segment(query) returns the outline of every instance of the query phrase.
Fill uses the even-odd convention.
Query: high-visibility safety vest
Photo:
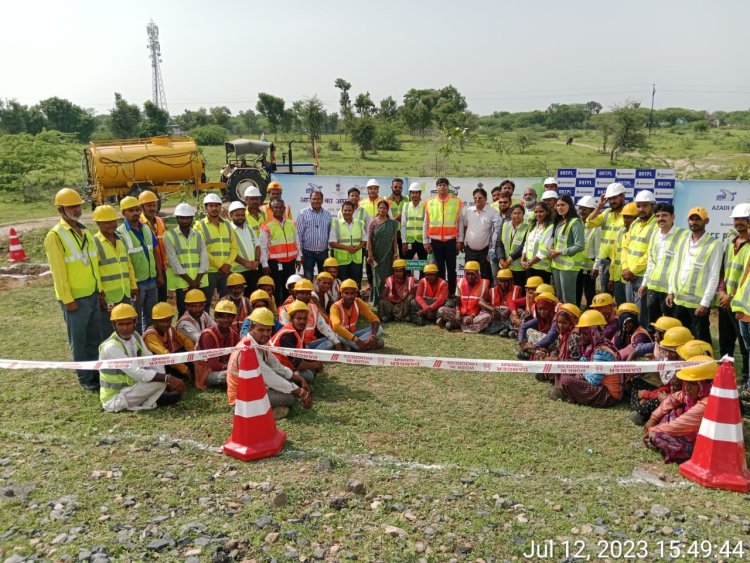
[[[123,242],[119,240],[119,235],[115,232],[115,246],[100,233],[94,235],[94,241],[97,249],[101,289],[105,294],[106,302],[111,303],[121,303],[125,297],[130,297],[130,281],[128,263],[128,252]]]
[[[320,314],[320,310],[317,304],[312,301],[307,304],[308,308],[307,323],[302,335],[303,342],[306,344],[311,342],[316,339],[316,333],[317,325]],[[294,302],[291,301],[279,309],[279,321],[286,324],[290,324],[291,320],[287,312],[287,308]]]
[[[205,217],[196,224],[196,228],[202,234],[208,253],[223,264],[227,263],[230,254],[232,234],[230,223],[221,217],[218,227],[209,221],[208,217]],[[218,272],[218,268],[214,267],[209,260],[209,273],[213,273]]]
[[[699,306],[706,288],[706,280],[709,274],[707,267],[711,255],[720,245],[719,241],[706,233],[701,238],[696,246],[696,253],[692,268],[685,282],[681,282],[680,267],[688,251],[691,235],[685,236],[682,240],[678,252],[678,259],[674,266],[675,270],[672,274],[675,281],[674,304],[695,309]]]
[[[601,241],[599,258],[604,259],[611,259],[610,257],[613,245],[616,241],[619,229],[624,228],[624,223],[622,214],[616,214],[610,209],[606,209],[599,215],[593,219],[589,218],[586,223],[591,227],[601,227]]]
[[[388,294],[392,293],[394,288],[394,280],[393,275],[387,277],[384,284],[386,292],[384,293]],[[406,276],[406,284],[408,293],[413,292],[415,285],[415,280],[413,276]]]
[[[98,259],[97,252],[93,237],[88,229],[82,227],[82,238],[78,236],[73,229],[66,229],[59,223],[50,229],[58,236],[63,248],[67,280],[72,297],[76,299],[90,296],[97,291],[97,281],[95,271]]]
[[[269,203],[261,205],[259,209],[264,216],[264,222],[271,220],[273,217],[273,213],[270,207],[270,201]],[[287,203],[283,217],[285,219],[292,219],[291,207]]]
[[[746,268],[738,282],[738,286],[730,305],[732,311],[742,313],[746,315],[750,315],[750,268]]]
[[[291,322],[289,322],[273,335],[270,341],[270,344],[275,347],[281,347],[280,342],[282,337],[288,334],[294,335],[296,339],[294,349],[300,349],[304,348],[302,337],[294,328]],[[284,365],[290,369],[295,371],[295,368],[291,360],[286,356],[281,353],[273,352],[274,356]]]
[[[462,278],[459,284],[460,302],[460,311],[461,315],[477,315],[480,311],[479,302],[488,290],[489,286],[489,280],[483,279],[472,287],[470,287],[466,278]]]
[[[409,243],[423,243],[423,228],[425,217],[425,203],[421,200],[416,207],[409,201],[401,212],[406,215],[406,239],[402,242]]]
[[[341,321],[341,326],[353,334],[356,329],[359,316],[359,308],[356,298],[350,310],[350,313],[347,313],[343,303],[343,299],[340,299],[331,306],[332,308],[337,307]]]
[[[734,240],[727,241],[724,257],[724,275],[725,289],[726,293],[731,295],[735,293],[739,285],[740,280],[750,257],[750,242],[745,242],[735,254]]]
[[[184,236],[178,227],[167,232],[165,236],[174,250],[181,265],[187,275],[195,280],[199,272],[200,264],[200,241],[199,239],[202,235],[196,229],[191,229],[192,236],[189,239]],[[167,289],[171,290],[184,289],[188,287],[187,282],[182,278],[174,273],[173,269],[170,266],[167,270]],[[201,280],[200,287],[207,287],[208,283],[208,278],[205,274]]]
[[[597,233],[597,228],[585,227],[585,242],[584,255],[581,260],[580,265],[581,269],[587,271],[592,270],[594,266],[596,256],[592,256],[591,248]]]
[[[420,285],[424,290],[423,298],[431,298],[433,299],[439,296],[444,287],[448,288],[447,287],[447,282],[441,278],[437,278],[437,280],[434,286],[429,283],[425,277],[419,280],[418,289]]]
[[[364,231],[364,224],[360,221],[353,219],[351,224],[346,223],[345,219],[335,219],[332,226],[335,231],[336,241],[340,244],[351,246],[355,246],[361,243]],[[358,264],[362,262],[362,248],[353,254],[341,249],[334,249],[334,255],[340,266],[346,265],[353,262]],[[351,226],[351,231],[348,227]]]
[[[462,203],[456,196],[449,196],[446,200],[442,201],[437,197],[430,198],[426,204],[426,218],[429,222],[427,236],[431,239],[442,241],[451,240],[457,238],[458,230],[458,219],[462,205]]]
[[[128,224],[122,224],[117,230],[126,246],[129,258],[133,267],[136,280],[141,282],[156,278],[156,261],[153,248],[153,234],[149,227],[145,224],[141,224],[141,234],[143,238],[143,243],[139,239],[132,229],[128,228]]]
[[[669,289],[669,283],[672,273],[672,269],[676,261],[676,254],[680,244],[684,238],[689,233],[684,228],[674,226],[667,236],[662,253],[660,250],[660,235],[659,231],[654,231],[649,246],[649,251],[648,260],[654,265],[649,277],[647,284],[647,288],[652,291],[667,293]]]
[[[505,249],[506,259],[510,259],[510,255],[523,248],[529,228],[529,224],[525,222],[521,222],[515,230],[511,221],[505,221],[502,226],[501,233],[501,240]],[[521,256],[511,262],[509,269],[516,271],[520,271],[524,269],[521,263]]]
[[[551,239],[553,226],[554,225],[550,224],[540,229],[538,225],[528,231],[524,248],[525,260],[530,262],[538,253],[547,257],[552,241]],[[532,267],[535,269],[550,272],[551,270],[549,258],[543,258]]]
[[[585,244],[584,248],[572,256],[566,256],[561,254],[552,260],[552,265],[555,269],[565,271],[580,270],[585,263],[587,258],[585,252]],[[565,225],[559,224],[554,231],[552,248],[557,251],[561,251],[569,247],[569,241],[570,229],[576,222],[580,224],[582,231],[584,227],[582,222],[579,218],[575,217],[571,220],[565,221]]]
[[[626,251],[626,262],[623,263],[623,269],[627,268],[636,276],[641,276],[645,273],[647,265],[647,257],[649,249],[649,245],[654,232],[657,227],[653,214],[648,220],[644,221],[637,219],[632,223],[629,230],[630,238]],[[636,265],[637,261],[641,263]]]
[[[369,197],[364,200],[360,202],[359,207],[365,210],[365,211],[371,219],[377,215],[377,210],[378,206],[381,201],[385,201],[388,203],[386,199],[382,197],[378,197],[374,202],[369,199]],[[389,207],[390,210],[390,204]]]
[[[119,369],[100,369],[100,400],[103,405],[126,388],[134,385],[135,381],[123,371]],[[103,348],[109,343],[113,343],[122,349],[123,353],[128,357],[128,349],[115,331],[112,335],[99,346],[100,355]],[[144,351],[145,345],[137,333],[135,333],[130,337],[135,340],[137,351],[137,358],[145,355]]]
[[[410,204],[410,201],[403,197],[399,202],[397,202],[389,196],[386,200],[388,203],[391,210],[391,214],[396,221],[400,221],[402,215],[405,207],[408,204]]]
[[[249,261],[256,261],[255,250],[255,238],[250,228],[246,227],[247,231],[232,224],[238,248],[238,255],[242,258]],[[232,265],[232,272],[241,272],[248,271],[248,268],[235,261]]]
[[[611,261],[609,270],[611,280],[617,282],[622,281],[622,267],[623,257],[629,241],[629,232],[623,227],[617,234],[614,243],[610,245],[610,259]]]
[[[512,302],[521,297],[521,290],[520,286],[512,285],[510,291],[502,295],[499,285],[496,285],[490,288],[489,302],[492,307],[510,307]]]
[[[269,233],[269,238],[268,259],[280,262],[291,262],[295,260],[299,253],[295,240],[296,230],[294,222],[290,219],[285,219],[283,227],[278,220],[272,218],[260,228]]]
[[[260,237],[260,228],[266,221],[265,213],[259,209],[259,214],[257,219],[250,214],[247,209],[245,213],[246,220],[248,227],[252,230],[254,235],[255,235],[256,239]]]
[[[142,212],[140,218],[140,222],[150,227],[156,237],[158,242],[158,245],[155,250],[155,255],[161,262],[163,271],[166,267],[167,263],[167,259],[164,239],[166,231],[166,226],[162,218],[157,215],[155,218],[153,226],[148,220]]]

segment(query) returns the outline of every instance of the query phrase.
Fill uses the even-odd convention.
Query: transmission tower
[[[148,43],[147,48],[150,52],[149,58],[151,59],[152,73],[152,100],[155,106],[167,111],[167,105],[166,98],[160,65],[162,61],[160,48],[158,27],[153,20],[150,20],[147,26]]]

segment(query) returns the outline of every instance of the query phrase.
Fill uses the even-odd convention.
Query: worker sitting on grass
[[[196,345],[202,331],[215,326],[215,322],[205,310],[206,300],[204,292],[198,289],[190,289],[185,296],[185,305],[186,311],[177,321],[177,330],[190,339]]]
[[[274,296],[275,290],[275,281],[271,276],[265,275],[259,278],[257,285],[257,289],[265,291],[270,297],[268,308],[276,317],[278,314],[277,304]]]
[[[222,299],[233,303],[237,309],[237,313],[233,327],[239,335],[244,321],[249,315],[251,311],[251,305],[249,299],[243,295],[246,287],[244,275],[235,272],[229,275],[227,279],[227,284],[228,294]]]
[[[492,322],[485,330],[485,334],[498,334],[505,337],[517,338],[517,334],[512,324],[510,317],[517,307],[516,302],[521,296],[521,288],[513,283],[513,277],[511,269],[502,269],[496,274],[497,283],[488,291],[487,300],[480,300],[480,308],[492,316]]]
[[[238,334],[233,327],[237,312],[236,307],[230,301],[222,300],[217,303],[214,313],[215,326],[202,330],[196,349],[201,350],[210,350],[234,347],[240,339]],[[220,386],[226,384],[226,374],[229,354],[195,362],[196,388],[203,389],[207,386]]]
[[[264,289],[256,289],[251,295],[249,299],[250,300],[251,314],[254,309],[262,308],[271,309],[269,305],[273,301],[273,296],[268,294]],[[240,333],[240,336],[244,338],[247,334],[251,325],[250,316],[247,316],[243,321]],[[283,325],[279,321],[274,318],[273,333],[274,333],[281,329]]]
[[[151,409],[159,405],[168,405],[177,403],[185,389],[184,383],[178,378],[164,373],[163,367],[157,366],[152,368],[134,367],[115,369],[100,369],[100,398],[103,410],[107,412],[119,412],[125,410],[136,410]],[[138,315],[134,307],[128,304],[119,304],[114,307],[110,315],[114,330],[113,334],[99,346],[99,360],[110,360],[153,356],[136,330],[136,322]]]
[[[398,321],[408,321],[410,313],[413,309],[414,305],[415,281],[413,276],[407,274],[406,267],[406,261],[402,259],[395,259],[391,268],[393,273],[385,280],[385,285],[383,297],[378,306],[378,312],[383,322]]]
[[[354,280],[348,279],[341,283],[341,299],[331,306],[331,321],[333,329],[338,335],[342,343],[346,348],[356,351],[366,351],[384,348],[384,342],[381,336],[383,332],[380,320],[365,302],[357,296],[359,288]],[[371,323],[370,327],[357,330],[357,325],[360,315],[364,316]]]
[[[446,304],[448,300],[448,285],[446,281],[439,277],[437,264],[427,264],[423,270],[423,277],[418,282],[415,293],[415,299],[410,321],[420,326],[424,326],[429,322],[436,322],[438,309]]]
[[[173,327],[174,310],[171,304],[164,302],[159,302],[152,309],[153,324],[143,333],[143,340],[149,350],[155,355],[162,355],[183,352],[189,352],[195,349],[194,342]],[[192,378],[191,364],[178,363],[166,366],[167,372],[184,380]]]
[[[285,309],[290,321],[274,334],[270,341],[272,346],[282,348],[302,349],[306,347],[304,340],[305,332],[308,325],[308,318],[312,312],[304,302],[296,300]],[[276,352],[274,356],[286,367],[298,373],[308,382],[312,382],[316,374],[323,369],[323,363],[319,361],[302,359]],[[311,283],[308,279],[303,281]]]
[[[437,324],[449,330],[458,329],[465,333],[479,333],[486,329],[492,322],[492,317],[480,309],[480,300],[488,300],[489,281],[480,277],[480,264],[476,261],[468,261],[464,267],[464,277],[456,286],[455,307],[444,306],[439,308]]]
[[[297,299],[290,304],[280,308],[279,321],[285,325],[292,321],[288,309],[299,300],[308,307],[307,325],[302,336],[304,345],[308,348],[324,350],[343,349],[339,338],[328,323],[330,322],[312,299],[313,285],[311,281],[303,278],[294,285],[294,294]]]
[[[256,349],[259,368],[264,380],[269,401],[276,419],[283,418],[288,415],[290,407],[294,404],[295,397],[301,401],[305,409],[312,408],[312,397],[307,383],[302,376],[280,363],[278,359],[269,351]],[[265,308],[257,308],[249,315],[250,326],[248,335],[239,342],[230,356],[227,373],[227,395],[230,406],[234,406],[236,402],[239,382],[239,365],[242,349],[247,346],[267,345],[271,337],[275,319],[270,310]]]

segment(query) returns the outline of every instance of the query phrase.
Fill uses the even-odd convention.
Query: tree
[[[231,111],[225,106],[218,106],[216,107],[211,107],[209,110],[213,123],[222,127],[228,128],[232,115]]]
[[[591,115],[598,115],[603,108],[601,104],[595,101],[590,101],[585,104],[586,111]]]
[[[380,101],[380,106],[378,112],[378,117],[385,120],[390,121],[396,120],[398,117],[398,106],[396,101],[390,96],[389,96]]]
[[[352,139],[359,148],[361,158],[366,158],[365,151],[371,150],[375,152],[376,127],[375,120],[369,116],[365,116],[356,120],[351,134],[352,135]]]
[[[584,104],[563,104],[553,103],[547,108],[546,113],[547,117],[546,124],[549,129],[581,129],[585,127],[586,121],[591,114]]]
[[[625,151],[638,149],[646,146],[647,142],[644,130],[644,120],[643,111],[638,111],[641,105],[637,102],[627,100],[623,105],[614,107],[612,112],[613,126],[612,145],[610,151],[610,162],[614,164],[617,154]]]
[[[355,109],[360,117],[368,116],[372,116],[377,112],[376,107],[374,103],[371,98],[369,91],[365,93],[360,93],[356,98],[354,104]]]
[[[145,117],[138,126],[138,137],[148,137],[167,134],[169,119],[169,113],[165,110],[157,106],[148,99],[144,104],[144,112]]]
[[[125,139],[136,137],[141,118],[141,112],[137,105],[127,103],[120,93],[115,93],[115,107],[110,111],[111,121],[111,129],[115,138]]]
[[[197,110],[185,110],[182,115],[175,117],[175,121],[183,130],[188,131],[196,127],[199,127],[211,124],[212,119],[205,107],[202,107]]]
[[[27,131],[27,124],[29,117],[29,110],[28,106],[20,104],[16,99],[0,101],[0,132],[11,134],[15,134],[22,133]]]
[[[75,133],[80,141],[87,142],[95,128],[95,122],[92,115],[82,108],[74,104],[68,100],[56,97],[52,97],[42,101],[36,106],[44,116],[46,128],[67,133]]]
[[[354,113],[353,115],[351,99],[349,95],[349,91],[352,84],[342,78],[337,78],[334,84],[336,88],[340,90],[339,103],[340,101],[340,112],[344,125],[344,130],[346,134],[350,133],[353,125]]]
[[[326,124],[327,114],[323,104],[317,96],[303,100],[298,100],[293,103],[293,110],[301,126],[302,131],[313,141],[320,139],[320,135],[324,129]]]
[[[275,133],[281,129],[285,119],[285,101],[281,98],[272,95],[267,93],[262,92],[257,95],[259,99],[256,105],[256,110],[265,117],[268,123],[270,132]]]
[[[248,110],[239,112],[238,116],[243,125],[249,133],[253,133],[260,132],[261,130],[257,114],[249,108]]]

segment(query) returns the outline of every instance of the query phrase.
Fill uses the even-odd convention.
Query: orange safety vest
[[[275,347],[281,347],[280,344],[281,337],[287,334],[292,334],[296,337],[295,349],[300,349],[304,348],[302,337],[300,335],[294,328],[291,322],[289,322],[277,332],[273,336],[270,341],[271,345]],[[286,356],[280,353],[273,352],[274,356],[284,365],[294,371],[295,368],[291,360]]]
[[[222,299],[234,303],[237,308],[237,314],[234,322],[232,326],[236,331],[239,334],[241,331],[244,321],[251,311],[251,306],[248,298],[243,296],[240,297],[240,302],[239,306],[232,300],[227,296]]]
[[[441,278],[437,278],[437,282],[434,287],[424,278],[419,282],[418,287],[421,286],[423,289],[424,293],[421,297],[432,298],[436,298],[439,294],[443,286],[447,286],[447,282]]]
[[[145,344],[145,338],[149,335],[153,334],[157,336],[160,341],[171,353],[175,353],[178,351],[183,349],[182,343],[177,338],[175,329],[171,326],[164,337],[162,337],[152,324],[143,334],[142,337]]]
[[[447,200],[441,201],[438,197],[434,197],[428,200],[426,204],[426,214],[428,222],[428,227],[427,234],[429,238],[441,241],[445,241],[455,239],[458,233],[458,218],[463,203],[456,196],[449,196]]]
[[[299,253],[295,240],[296,228],[294,223],[291,219],[286,219],[283,226],[277,219],[271,219],[260,227],[269,234],[269,240],[268,259],[280,262],[291,262],[295,260]]]
[[[480,309],[479,304],[480,300],[485,294],[489,286],[489,280],[481,279],[480,283],[475,285],[474,288],[470,287],[466,278],[462,278],[459,284],[460,298],[461,303],[460,312],[463,315],[475,315],[479,313]]]
[[[343,303],[343,299],[342,298],[331,306],[336,307],[340,310],[340,316],[342,320],[342,326],[347,330],[352,333],[356,330],[359,314],[359,308],[356,300],[355,300],[351,309],[352,313],[352,316],[347,315]]]
[[[303,340],[306,344],[316,339],[315,335],[318,319],[320,314],[320,310],[317,304],[311,301],[311,302],[307,304],[308,310],[307,325],[303,332]],[[288,324],[292,323],[287,311],[287,309],[295,300],[290,296],[291,300],[289,300],[280,308],[279,317],[281,321],[281,313],[283,310],[285,316],[288,320]]]
[[[140,222],[149,226],[156,237],[157,237],[158,245],[154,250],[154,254],[157,255],[162,265],[162,270],[165,271],[167,266],[167,260],[165,242],[165,237],[166,227],[162,217],[156,216],[153,226],[144,215],[141,213]]]
[[[494,307],[501,307],[499,306],[511,307],[512,302],[513,302],[520,297],[520,287],[512,284],[511,290],[504,296],[501,295],[499,286],[495,285],[490,290],[490,305]]]
[[[391,276],[387,277],[385,282],[386,294],[392,293],[394,288],[394,278],[392,274]],[[413,291],[415,282],[413,276],[407,276],[406,281],[407,279],[407,292],[410,293]]]

